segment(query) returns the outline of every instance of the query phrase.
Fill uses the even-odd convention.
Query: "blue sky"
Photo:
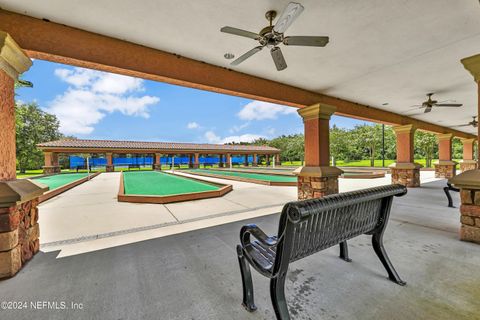
[[[57,115],[61,123],[61,131],[65,134],[85,139],[97,139],[218,143],[234,141],[249,141],[257,137],[273,138],[277,136],[303,132],[303,124],[295,109],[242,98],[139,79],[58,64],[39,60],[35,60],[31,69],[23,75],[23,79],[30,81],[34,84],[34,88],[22,88],[17,91],[17,99],[25,102],[36,101],[46,111]],[[334,116],[331,123],[341,127],[349,128],[364,122],[342,117]]]

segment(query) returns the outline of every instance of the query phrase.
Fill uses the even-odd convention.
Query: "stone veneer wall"
[[[407,187],[419,187],[420,185],[420,170],[419,168],[413,169],[403,169],[391,168],[391,172],[392,182],[394,184],[401,184]]]
[[[319,198],[328,195],[338,193],[338,177],[316,177],[302,176],[298,176],[298,200],[303,200],[315,198]]]
[[[16,274],[26,262],[32,258],[39,250],[40,246],[39,239],[38,210],[38,198],[7,208],[0,208],[0,278],[10,277]]]
[[[435,177],[438,178],[451,178],[455,176],[456,174],[456,165],[445,165],[435,164]]]
[[[480,244],[480,190],[465,189],[461,189],[460,195],[461,197],[461,208],[460,206],[461,220],[460,239],[464,241],[474,242]]]
[[[473,170],[477,168],[477,164],[475,163],[465,163],[461,162],[460,164],[460,168],[462,172],[470,170]]]
[[[43,169],[44,174],[48,175],[52,174],[56,174],[61,173],[61,167],[59,166],[44,166]]]

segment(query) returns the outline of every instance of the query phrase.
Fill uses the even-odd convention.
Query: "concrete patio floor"
[[[253,271],[257,312],[249,314],[241,306],[241,284],[235,250],[240,227],[246,223],[256,223],[269,233],[275,233],[279,215],[274,214],[174,235],[157,238],[86,253],[57,258],[58,251],[41,252],[14,278],[0,282],[0,295],[4,301],[50,301],[82,304],[83,310],[0,310],[1,319],[246,319],[274,319],[268,292],[268,280]],[[373,252],[368,235],[350,241],[350,252],[353,263],[347,263],[337,258],[338,248],[332,248],[290,265],[287,284],[287,297],[293,319],[480,319],[480,246],[458,241],[459,215],[457,208],[447,208],[442,188],[445,180],[424,183],[422,188],[411,189],[405,197],[395,199],[390,222],[385,235],[385,246],[400,276],[408,283],[406,287],[401,287],[387,280],[385,271]],[[455,203],[459,201],[457,194],[453,194]]]

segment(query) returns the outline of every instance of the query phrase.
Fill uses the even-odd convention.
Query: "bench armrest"
[[[262,244],[269,247],[274,246],[277,244],[277,238],[275,237],[270,237],[265,234],[259,227],[254,224],[250,224],[242,227],[240,233],[240,238],[242,246],[244,247],[249,244],[250,244],[250,234],[254,237]]]

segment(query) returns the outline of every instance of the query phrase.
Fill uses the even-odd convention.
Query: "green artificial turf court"
[[[188,178],[155,171],[140,171],[138,172],[123,172],[124,192],[127,195],[158,195],[162,196],[180,194],[199,192],[212,191],[218,190],[221,188],[212,184],[202,182]]]
[[[298,177],[293,177],[278,175],[273,175],[257,173],[240,172],[232,171],[215,170],[205,169],[193,169],[188,171],[193,173],[197,172],[201,174],[202,173],[218,175],[226,176],[230,176],[257,180],[275,182],[296,182]]]
[[[88,176],[87,175],[87,173],[72,173],[70,174],[63,174],[51,175],[43,177],[38,178],[34,178],[34,180],[39,182],[48,186],[50,190],[56,189],[70,183]]]

